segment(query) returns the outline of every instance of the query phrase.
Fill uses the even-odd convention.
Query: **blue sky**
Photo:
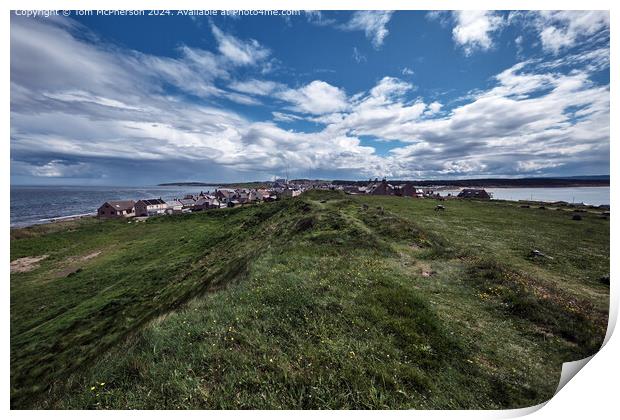
[[[357,12],[304,12],[291,16],[83,16],[11,17],[11,184],[149,185],[172,181],[244,181],[269,179],[276,176],[353,179],[383,177],[403,179],[594,175],[609,174],[609,12],[492,12],[361,11]]]

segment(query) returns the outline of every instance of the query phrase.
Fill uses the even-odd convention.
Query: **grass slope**
[[[445,212],[434,212],[434,201],[384,197],[348,196],[330,192],[311,191],[298,198],[253,207],[151,219],[143,223],[92,220],[14,230],[11,234],[11,259],[47,255],[35,270],[11,275],[11,401],[14,408],[510,408],[540,403],[553,395],[563,362],[586,356],[596,351],[604,338],[610,289],[597,279],[609,273],[609,222],[587,213],[581,221],[572,221],[569,212],[523,208],[504,202],[449,201]],[[528,256],[535,247],[554,259]]]

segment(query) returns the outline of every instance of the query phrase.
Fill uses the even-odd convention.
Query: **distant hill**
[[[597,175],[595,176],[555,177],[521,178],[495,178],[473,179],[457,179],[435,180],[388,180],[392,184],[397,185],[410,182],[418,186],[443,186],[466,187],[529,187],[533,188],[548,187],[572,187],[595,186],[610,186],[610,179],[609,175]],[[366,185],[369,181],[357,181],[335,180],[333,184],[349,184]]]
[[[221,185],[219,184],[199,182],[173,182],[171,183],[161,183],[156,185],[159,186],[206,186]]]

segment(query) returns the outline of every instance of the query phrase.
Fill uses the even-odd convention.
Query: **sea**
[[[182,198],[187,194],[197,194],[201,192],[213,191],[218,186],[152,186],[142,187],[62,186],[10,186],[10,227],[21,227],[79,216],[94,215],[100,205],[109,200],[134,200],[154,198],[161,198],[167,201],[177,198]]]
[[[11,186],[10,209],[10,227],[21,227],[50,222],[83,215],[94,215],[100,205],[109,200],[119,200],[161,198],[166,201],[201,192],[213,191],[218,186],[156,186],[134,187],[28,186]],[[546,202],[565,201],[569,203],[582,203],[590,205],[610,204],[610,187],[600,187],[534,188],[486,188],[492,195],[492,199],[509,200],[533,200]],[[460,189],[438,191],[441,195],[458,194]]]
[[[501,200],[517,201],[524,200],[546,202],[552,202],[563,201],[569,203],[579,203],[596,206],[610,204],[610,186],[602,186],[600,187],[566,187],[544,188],[483,188],[492,195],[492,199]],[[438,192],[443,196],[450,194],[457,195],[461,189],[445,189]]]

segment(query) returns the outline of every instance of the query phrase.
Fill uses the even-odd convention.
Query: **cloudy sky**
[[[298,16],[206,17],[87,17],[11,18],[11,183],[20,184],[150,185],[170,181],[242,181],[270,179],[274,176],[351,179],[382,177],[401,179],[595,175],[609,173],[609,12],[380,12],[302,12]]]

